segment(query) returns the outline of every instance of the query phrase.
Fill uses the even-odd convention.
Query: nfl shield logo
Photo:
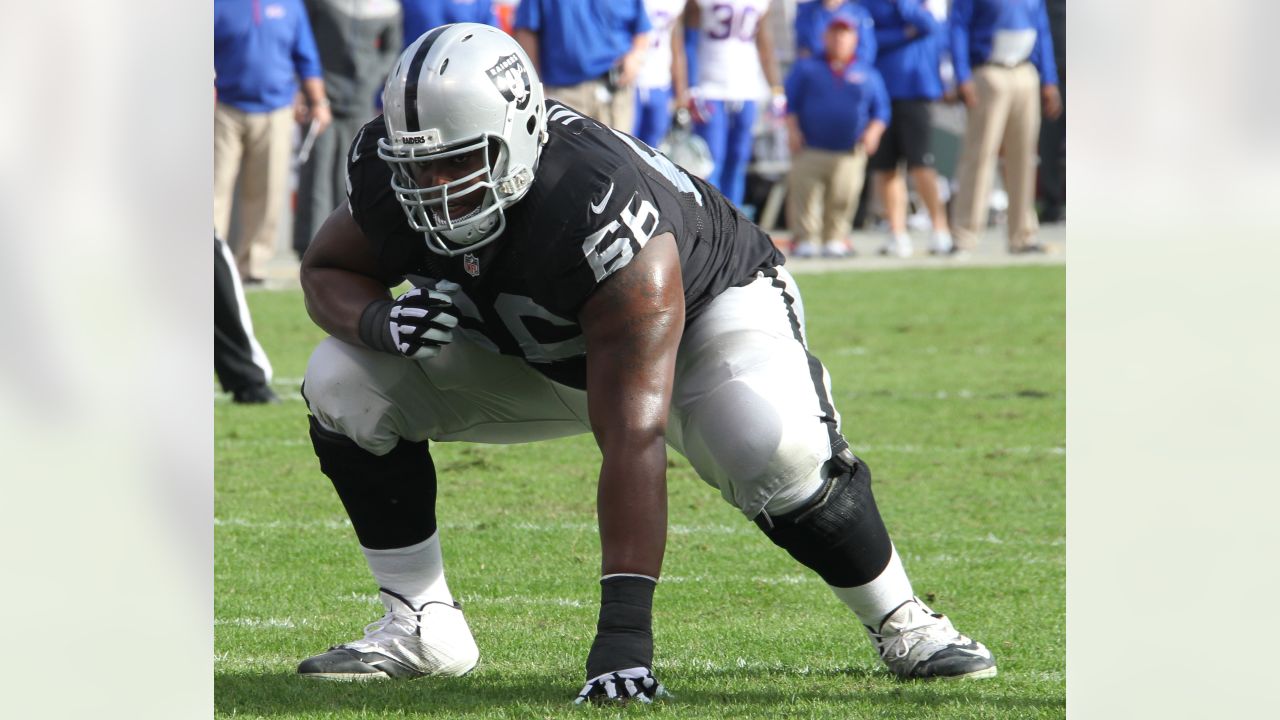
[[[466,272],[473,277],[479,276],[480,270],[478,257],[472,253],[468,253],[463,255],[463,267]]]

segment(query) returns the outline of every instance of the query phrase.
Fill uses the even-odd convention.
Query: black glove
[[[458,321],[451,294],[460,289],[457,284],[440,279],[433,287],[415,287],[392,301],[378,301],[369,305],[362,315],[359,330],[362,341],[372,348],[420,360],[436,356],[442,347],[452,341],[452,329],[457,326]]]
[[[649,669],[643,666],[603,674],[588,681],[574,701],[576,705],[590,700],[598,702],[607,701],[625,701],[633,699],[643,703],[651,703],[654,699],[673,697],[655,677]]]

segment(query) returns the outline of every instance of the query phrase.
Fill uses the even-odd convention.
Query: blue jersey
[[[826,28],[834,17],[841,16],[850,20],[858,30],[858,42],[855,61],[861,64],[873,63],[878,53],[877,40],[874,22],[870,13],[859,3],[848,0],[834,10],[828,10],[821,0],[810,0],[798,4],[794,22],[796,45],[799,56],[821,57],[826,53],[823,38]]]
[[[220,101],[246,112],[260,113],[273,111],[292,104],[298,88],[297,78],[321,78],[322,70],[307,14],[301,0],[214,0],[214,45],[215,87]]]
[[[874,67],[854,62],[837,71],[822,57],[798,60],[788,75],[785,85],[789,113],[796,115],[807,146],[835,152],[851,151],[871,120],[879,120],[887,124],[891,118],[890,102],[881,77]]]
[[[1044,0],[955,0],[949,18],[951,33],[951,47],[957,82],[964,82],[970,79],[973,67],[987,63],[1014,64],[1013,60],[1030,61],[1039,72],[1042,84],[1058,84],[1057,70]]]
[[[402,0],[404,37],[404,46],[407,47],[429,30],[440,25],[462,22],[482,23],[497,27],[499,22],[492,0]]]
[[[878,49],[875,65],[881,75],[890,97],[894,100],[934,100],[942,97],[943,89],[940,73],[940,51],[946,39],[945,28],[919,0],[865,0],[867,9],[874,20]]]
[[[539,39],[538,60],[541,78],[545,85],[567,87],[604,76],[631,47],[635,36],[650,31],[651,25],[643,0],[522,0],[517,9],[513,28],[531,30]]]

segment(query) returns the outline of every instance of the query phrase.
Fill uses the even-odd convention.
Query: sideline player
[[[697,29],[696,66],[691,105],[695,132],[708,143],[715,165],[708,179],[734,206],[741,206],[745,191],[747,173],[752,151],[753,130],[757,117],[757,101],[772,92],[770,111],[780,118],[785,114],[785,96],[768,22],[771,0],[688,0],[684,17],[685,27]]]
[[[673,93],[676,106],[683,107],[687,102],[687,68],[684,49],[684,34],[681,18],[686,0],[646,0],[645,6],[652,24],[650,47],[645,55],[644,62],[636,81],[636,116],[632,135],[657,149],[665,137],[671,124]]]
[[[304,383],[315,453],[345,506],[387,610],[361,637],[301,662],[300,675],[338,679],[461,675],[476,665],[479,650],[445,579],[435,512],[436,478],[429,441],[520,442],[592,432],[602,453],[596,503],[602,550],[601,608],[579,699],[652,699],[665,693],[654,675],[651,609],[666,544],[666,447],[671,446],[774,542],[822,577],[864,625],[888,668],[902,678],[989,677],[997,672],[991,653],[917,600],[870,493],[870,469],[850,451],[832,403],[827,371],[805,346],[803,303],[773,244],[716,190],[644,145],[544,96],[536,72],[516,41],[487,26],[459,23],[430,31],[405,50],[385,86],[385,115],[367,124],[349,153],[349,200],[321,229],[303,261],[301,279],[310,316],[331,334],[311,356]],[[387,291],[407,276],[416,287],[396,299]]]

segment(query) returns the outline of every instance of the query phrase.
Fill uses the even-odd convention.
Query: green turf
[[[292,674],[299,659],[356,636],[382,611],[340,504],[312,455],[297,386],[311,348],[323,335],[307,320],[298,290],[249,294],[258,335],[275,365],[283,405],[247,408],[216,400],[215,706],[218,716],[289,718],[473,717],[508,718],[655,715],[685,718],[783,717],[848,718],[1044,718],[1065,716],[1065,463],[1064,270],[1061,266],[802,275],[810,345],[829,367],[847,438],[874,471],[877,501],[919,594],[994,651],[1001,673],[993,680],[944,683],[903,683],[886,674],[854,618],[817,579],[772,545],[673,453],[670,465],[670,533],[663,579],[655,600],[656,670],[677,700],[651,707],[573,709],[568,702],[581,685],[585,655],[594,630],[598,545],[593,513],[598,454],[587,436],[526,446],[434,445],[440,476],[439,514],[451,589],[464,601],[483,659],[467,678],[359,685],[305,681]]]

